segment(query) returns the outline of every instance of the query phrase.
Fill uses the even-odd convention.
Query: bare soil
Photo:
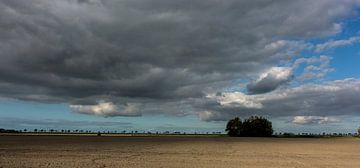
[[[112,167],[131,168],[142,167],[146,168],[157,167],[169,168],[198,167],[251,168],[267,168],[271,167],[302,168],[340,168],[349,167],[360,168],[360,138],[241,138],[219,137],[97,137],[75,136],[0,136],[0,168],[25,167],[39,168],[44,167],[52,168],[59,167],[64,167],[68,168],[77,167],[91,168]]]

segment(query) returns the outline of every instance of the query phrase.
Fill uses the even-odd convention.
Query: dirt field
[[[263,168],[274,167],[298,168],[321,167],[327,168],[336,167],[342,168],[347,167],[360,168],[360,138],[315,138],[303,139],[295,138],[291,139],[279,138],[240,138],[218,137],[93,137],[71,136],[0,136],[0,168],[25,167],[64,167],[68,168],[75,167],[82,167],[86,168],[99,167],[142,167],[146,168],[153,167],[223,167],[227,168],[232,167],[256,167]]]

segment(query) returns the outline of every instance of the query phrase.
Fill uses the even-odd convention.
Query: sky
[[[313,133],[332,132],[355,132],[360,125],[360,37],[360,0],[312,0],[296,1],[280,0],[272,1],[256,0],[246,1],[230,0],[226,1],[214,0],[201,1],[183,0],[174,1],[162,0],[63,0],[56,1],[41,0],[1,0],[0,8],[0,127],[15,129],[70,129],[126,131],[162,131],[205,132],[224,131],[226,121],[237,116],[243,119],[253,115],[260,115],[270,119],[276,132],[309,132]]]

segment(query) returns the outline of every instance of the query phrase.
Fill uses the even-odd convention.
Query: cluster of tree
[[[225,131],[227,131],[228,135],[231,136],[255,137],[265,137],[272,136],[273,133],[272,122],[271,122],[265,118],[260,116],[252,116],[247,119],[245,119],[242,123],[241,118],[237,117],[228,121]]]
[[[358,129],[358,136],[360,136],[360,126]]]

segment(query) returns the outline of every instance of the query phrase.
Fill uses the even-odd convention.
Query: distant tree
[[[236,118],[229,120],[226,126],[225,132],[226,131],[227,131],[229,136],[240,136],[240,134],[242,126],[242,122],[239,117],[236,117]]]
[[[236,136],[257,137],[264,137],[271,136],[273,133],[272,123],[270,121],[263,117],[256,116],[252,116],[249,118],[244,120],[244,122],[241,122],[240,118],[236,117],[237,118],[232,119],[227,123],[225,132],[226,131],[227,131],[229,136]]]
[[[360,126],[358,129],[358,136],[360,136]]]
[[[252,116],[250,118],[245,120],[243,123],[242,131],[241,135],[244,136],[258,137],[271,136],[273,133],[272,123],[264,117]]]

